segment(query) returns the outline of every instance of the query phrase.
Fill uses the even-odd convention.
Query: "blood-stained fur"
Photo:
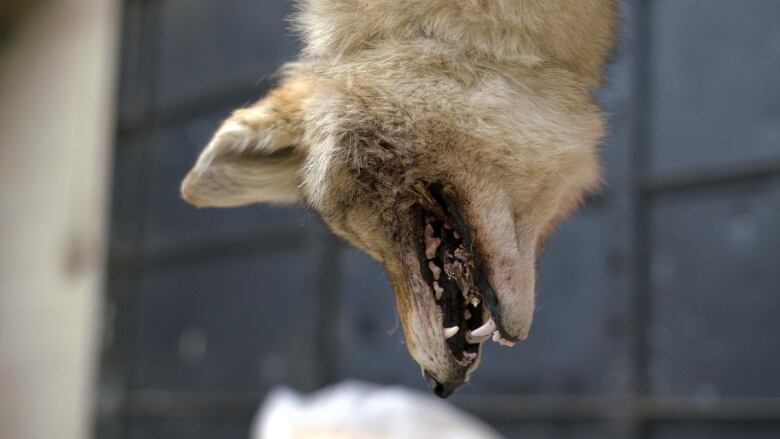
[[[302,0],[294,22],[306,45],[299,60],[284,66],[278,88],[252,107],[240,109],[225,121],[182,184],[182,196],[197,207],[238,206],[253,203],[305,203],[318,212],[333,231],[384,264],[391,280],[408,348],[436,393],[445,397],[467,380],[478,364],[481,345],[489,337],[506,346],[527,338],[531,326],[535,300],[535,264],[544,241],[557,222],[575,209],[584,193],[596,187],[600,176],[594,149],[604,133],[604,122],[589,93],[601,83],[601,71],[612,47],[615,6],[611,0]],[[460,279],[452,277],[452,267],[458,267]]]

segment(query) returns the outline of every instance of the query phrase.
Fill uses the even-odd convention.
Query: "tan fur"
[[[611,0],[310,0],[302,2],[295,22],[307,45],[301,60],[286,67],[280,87],[254,106],[238,111],[224,123],[182,185],[183,197],[197,206],[233,206],[257,202],[304,202],[316,209],[332,230],[385,264],[393,285],[400,318],[412,357],[441,382],[463,382],[477,365],[464,371],[448,351],[442,335],[441,313],[419,271],[409,206],[426,198],[419,184],[438,181],[446,183],[457,196],[487,275],[501,302],[504,336],[519,341],[528,335],[534,310],[534,266],[542,243],[559,219],[575,209],[583,192],[598,184],[598,168],[594,150],[604,131],[602,117],[590,97],[589,88],[601,83],[601,70],[611,48],[615,10]]]

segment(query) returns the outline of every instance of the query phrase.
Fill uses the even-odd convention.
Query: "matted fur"
[[[420,184],[443,181],[456,194],[474,239],[486,275],[498,296],[502,315],[501,336],[516,342],[527,337],[534,309],[534,270],[540,247],[556,223],[576,207],[583,193],[598,183],[598,167],[594,151],[604,132],[604,123],[588,92],[601,82],[601,69],[611,49],[615,8],[612,0],[310,0],[301,2],[294,22],[306,45],[300,60],[285,67],[279,87],[254,106],[236,111],[219,130],[181,186],[184,198],[198,206],[234,206],[259,202],[304,202],[314,208],[334,231],[384,264],[393,285],[397,307],[411,355],[437,382],[455,385],[466,381],[478,362],[463,368],[444,343],[441,312],[420,272],[414,242],[416,224],[407,212],[410,206],[426,198]]]

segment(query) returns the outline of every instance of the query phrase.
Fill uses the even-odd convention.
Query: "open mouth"
[[[514,346],[514,342],[502,336],[499,305],[496,293],[484,275],[478,254],[475,250],[471,232],[460,213],[453,198],[448,195],[441,184],[435,183],[427,186],[432,205],[420,209],[420,226],[422,230],[418,247],[418,257],[422,274],[429,286],[442,313],[443,333],[452,355],[461,367],[470,368],[477,361],[481,344],[490,339],[504,346]]]

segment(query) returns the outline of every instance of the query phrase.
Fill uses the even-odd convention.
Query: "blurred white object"
[[[251,439],[351,439],[356,438],[379,439],[500,439],[499,435],[478,419],[465,413],[444,401],[425,394],[400,387],[385,387],[354,381],[348,381],[319,391],[309,396],[303,396],[287,388],[283,388],[272,391],[258,414]]]

